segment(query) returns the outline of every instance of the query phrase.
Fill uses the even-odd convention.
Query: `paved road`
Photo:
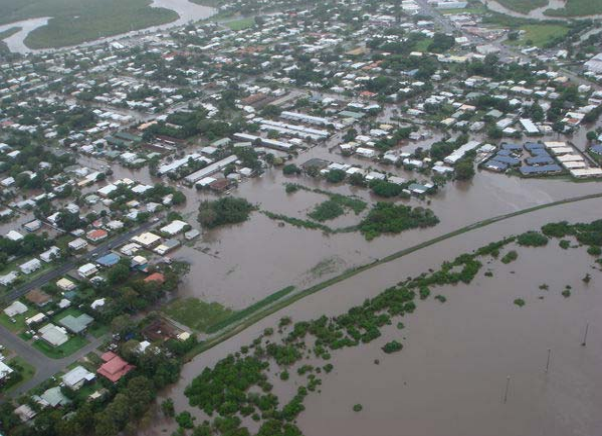
[[[70,356],[60,359],[52,359],[33,347],[9,330],[0,325],[0,343],[10,350],[14,352],[37,369],[35,375],[29,380],[10,392],[11,397],[17,396],[28,391],[64,369],[69,365],[95,350],[101,345],[102,339],[88,336],[87,340],[91,342]],[[8,293],[2,297],[2,301],[7,304],[19,298],[28,292],[62,276],[74,268],[82,261],[88,261],[109,252],[111,248],[125,243],[135,235],[153,227],[157,223],[149,221],[140,225],[135,228],[99,245],[94,249],[74,259],[68,261],[64,264]],[[0,402],[4,399],[0,395]]]
[[[80,261],[88,261],[101,256],[109,252],[111,248],[122,244],[128,241],[131,237],[152,227],[155,223],[150,221],[140,225],[134,229],[119,235],[112,239],[99,245],[92,250],[74,259],[70,260],[54,269],[19,287],[5,294],[2,298],[2,302],[7,304],[21,297],[33,289],[41,287],[47,283],[64,275],[77,266]]]
[[[8,394],[9,397],[16,397],[26,392],[35,387],[64,369],[72,363],[80,359],[98,348],[102,343],[103,339],[90,336],[86,339],[91,342],[70,356],[60,359],[53,359],[47,356],[14,334],[4,327],[0,325],[0,342],[7,348],[14,352],[37,369],[33,377],[17,387]],[[0,394],[0,402],[4,399]]]

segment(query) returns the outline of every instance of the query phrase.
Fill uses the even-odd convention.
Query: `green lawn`
[[[533,10],[547,5],[549,0],[495,0],[499,3],[507,8],[520,13],[526,14]]]
[[[95,338],[99,338],[103,336],[109,332],[109,326],[96,322],[88,329],[88,333]]]
[[[99,38],[145,28],[174,21],[178,18],[178,14],[168,9],[149,7],[151,0],[0,0],[0,25],[30,18],[45,17],[53,17],[47,26],[37,29],[28,35],[25,42],[30,48],[54,48],[78,44]]]
[[[571,17],[584,16],[598,14],[602,14],[602,1],[598,0],[567,0],[566,6],[562,9],[547,9],[544,13],[549,16],[562,16]]]
[[[14,333],[20,332],[26,328],[25,320],[38,312],[35,309],[29,308],[28,311],[23,314],[14,317],[15,323],[13,323],[7,315],[3,312],[0,313],[0,325],[1,325],[9,330]]]
[[[9,386],[4,386],[3,392],[9,392],[30,379],[34,376],[36,371],[35,367],[30,364],[22,358],[17,356],[8,361],[7,365],[14,369],[19,371],[22,377],[19,381],[14,383]]]
[[[187,298],[175,300],[165,307],[164,312],[176,321],[198,331],[204,332],[208,327],[224,320],[231,316],[232,311],[218,303],[207,303],[195,298]]]
[[[69,356],[77,351],[89,343],[86,339],[80,336],[73,336],[64,344],[58,347],[54,347],[47,343],[43,340],[38,340],[33,343],[33,346],[42,352],[47,356],[54,359],[60,359]]]
[[[531,25],[525,25],[520,27],[519,29],[524,31],[525,33],[519,37],[518,41],[510,42],[520,45],[525,45],[529,40],[534,46],[543,47],[548,42],[557,37],[563,37],[568,33],[568,29],[566,26],[559,24],[533,24]]]
[[[254,18],[243,18],[241,19],[224,23],[227,27],[234,31],[236,31],[246,29],[254,26],[255,22]]]
[[[420,52],[427,52],[430,45],[433,42],[431,38],[426,38],[419,41],[415,44],[414,50]]]

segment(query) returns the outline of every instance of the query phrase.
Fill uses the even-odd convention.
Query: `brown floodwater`
[[[547,248],[519,249],[519,260],[507,265],[496,262],[486,266],[472,284],[435,289],[449,298],[445,305],[434,301],[419,302],[416,313],[405,318],[406,330],[400,331],[393,327],[383,332],[383,336],[371,344],[333,353],[331,362],[335,368],[332,374],[322,376],[321,393],[310,394],[305,401],[306,411],[299,416],[298,425],[306,436],[339,435],[343,436],[458,435],[599,435],[602,430],[602,418],[597,412],[602,408],[602,325],[597,322],[602,308],[601,273],[592,268],[593,260],[582,248],[563,251],[553,241]],[[442,242],[392,262],[379,266],[306,298],[268,317],[196,358],[184,367],[180,381],[161,395],[173,397],[178,411],[189,410],[200,420],[205,419],[201,412],[188,406],[182,391],[197,374],[256,338],[264,328],[274,326],[281,316],[290,316],[296,321],[341,313],[403,279],[437,267],[444,261],[508,235],[538,228],[543,223],[554,220],[589,221],[599,218],[602,200],[596,199],[542,210],[503,221]],[[285,403],[294,392],[296,376],[284,384],[274,377],[275,391]],[[394,355],[384,355],[379,347],[393,339],[403,339],[404,351]],[[147,436],[163,434],[173,429],[173,424],[159,419],[153,429],[140,431]],[[590,323],[587,348],[581,346],[586,323]],[[566,299],[559,294],[567,284],[572,286],[572,296]],[[510,380],[507,404],[502,402],[507,376]],[[552,350],[549,373],[544,373],[548,348]],[[593,281],[586,287],[580,279],[589,271]],[[527,303],[522,309],[513,304],[515,298],[523,298]],[[396,249],[403,247],[409,238],[397,237]],[[483,206],[495,214],[497,202],[493,201]],[[360,402],[365,409],[355,414],[350,408]],[[492,279],[482,276],[488,267],[494,272]],[[538,289],[543,282],[550,286],[547,292]],[[540,187],[531,186],[526,192],[536,192]],[[454,208],[459,214],[470,213],[460,208]],[[377,367],[373,362],[377,357],[382,363]],[[525,200],[518,196],[518,206]]]

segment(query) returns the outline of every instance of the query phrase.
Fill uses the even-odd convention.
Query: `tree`
[[[474,177],[475,173],[474,165],[471,159],[461,159],[456,165],[454,169],[454,174],[456,179],[464,181],[470,180]]]
[[[253,210],[254,206],[244,199],[240,198],[225,197],[214,201],[204,201],[200,204],[198,218],[199,223],[208,228],[214,228],[222,225],[238,223],[246,221]]]
[[[166,398],[161,404],[161,408],[163,412],[166,417],[174,417],[175,415],[174,401],[170,398]]]
[[[107,276],[107,280],[110,285],[122,284],[128,279],[130,274],[130,270],[129,266],[123,264],[123,263],[119,263],[114,266],[108,271]]]
[[[297,165],[293,164],[288,164],[283,167],[283,174],[286,175],[297,175],[301,174],[301,170]]]
[[[61,210],[57,218],[57,225],[62,229],[68,232],[78,229],[82,224],[78,213],[73,213],[66,210]]]
[[[586,136],[587,140],[591,142],[596,141],[599,135],[594,131],[589,131]]]
[[[346,172],[342,170],[334,169],[328,172],[325,177],[328,182],[331,183],[338,183],[342,182],[345,178],[346,176]]]

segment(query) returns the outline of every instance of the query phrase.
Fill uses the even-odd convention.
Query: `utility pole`
[[[589,326],[589,322],[588,324],[587,322],[586,327],[583,341],[581,345],[585,347],[586,345],[587,338]]]
[[[545,371],[547,374],[549,370],[550,359],[551,357],[551,349],[548,349],[547,361]]]
[[[507,376],[506,383],[505,391],[503,401],[504,405],[507,401],[508,394],[510,381],[510,376]]]

